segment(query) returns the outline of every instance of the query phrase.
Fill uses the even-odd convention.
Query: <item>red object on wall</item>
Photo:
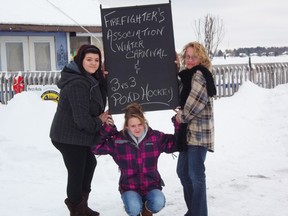
[[[15,78],[14,76],[13,83],[13,89],[15,92],[15,94],[17,94],[23,91],[24,89],[24,80],[22,75],[20,74],[18,74]]]

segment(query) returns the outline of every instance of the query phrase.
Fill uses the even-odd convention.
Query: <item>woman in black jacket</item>
[[[68,172],[67,189],[67,198],[65,202],[68,207],[71,216],[98,216],[99,213],[90,209],[87,204],[88,196],[91,189],[91,183],[97,163],[96,159],[90,149],[91,145],[96,143],[99,137],[98,132],[107,118],[108,113],[104,111],[106,103],[106,83],[101,68],[101,52],[96,46],[90,45],[82,45],[73,60],[62,70],[60,79],[57,85],[60,89],[60,98],[56,112],[51,126],[50,137],[53,144],[61,153]]]

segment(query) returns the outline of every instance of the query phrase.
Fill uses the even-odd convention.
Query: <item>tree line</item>
[[[259,47],[240,48],[236,49],[227,49],[223,51],[219,49],[215,56],[241,56],[239,57],[246,56],[271,56],[288,55],[288,48],[287,46],[283,47],[263,47],[257,46]]]

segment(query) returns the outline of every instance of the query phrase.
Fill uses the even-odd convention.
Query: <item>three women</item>
[[[184,46],[181,60],[186,68],[178,73],[181,80],[180,103],[181,108],[174,119],[174,124],[181,148],[177,147],[175,136],[171,134],[165,134],[150,128],[144,116],[141,106],[134,104],[129,105],[125,111],[125,123],[122,131],[118,131],[114,124],[112,117],[104,111],[106,99],[106,87],[101,68],[101,53],[98,48],[91,45],[85,45],[80,48],[73,61],[63,69],[58,86],[61,90],[59,104],[51,128],[50,136],[54,145],[62,154],[68,172],[67,195],[66,203],[72,216],[100,215],[92,210],[87,205],[87,201],[94,170],[96,166],[96,160],[89,148],[97,143],[92,149],[94,154],[110,154],[118,165],[121,172],[119,183],[119,188],[126,212],[130,215],[139,215],[148,216],[160,211],[165,206],[165,198],[162,192],[162,180],[157,169],[158,156],[163,152],[169,153],[180,150],[177,168],[177,173],[183,187],[185,201],[188,209],[185,216],[207,216],[205,161],[207,151],[214,151],[213,97],[216,93],[213,77],[210,71],[211,67],[210,59],[203,46],[195,41]]]

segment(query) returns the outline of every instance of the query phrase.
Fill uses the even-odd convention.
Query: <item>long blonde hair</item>
[[[144,113],[142,108],[140,104],[136,103],[130,103],[125,109],[124,117],[124,121],[123,132],[128,125],[128,123],[129,119],[133,117],[138,118],[143,125],[147,125],[148,127],[148,123],[145,117],[144,118]]]
[[[210,70],[212,69],[212,65],[208,54],[205,49],[203,45],[198,42],[194,41],[195,42],[191,42],[185,45],[181,53],[180,57],[181,65],[184,66],[184,61],[186,53],[187,48],[190,47],[194,48],[195,52],[200,59],[200,64],[204,66],[205,67]]]

